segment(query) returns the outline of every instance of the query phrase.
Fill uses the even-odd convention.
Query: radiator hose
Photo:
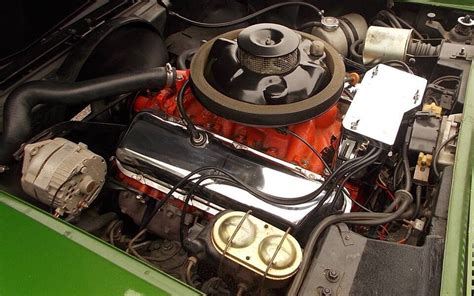
[[[24,143],[32,136],[32,123],[31,114],[34,107],[41,104],[58,104],[73,106],[90,103],[104,98],[145,89],[159,89],[174,85],[176,75],[176,71],[169,64],[164,67],[159,67],[145,70],[126,72],[84,81],[70,83],[57,81],[33,81],[25,83],[12,91],[5,101],[3,124],[3,133],[0,137],[0,165],[7,165],[13,161],[13,155],[20,147]]]

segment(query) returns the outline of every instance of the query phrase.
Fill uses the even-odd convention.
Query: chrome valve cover
[[[324,180],[320,176],[296,166],[274,158],[243,145],[214,134],[209,134],[209,143],[204,147],[194,147],[190,142],[185,127],[179,123],[145,112],[137,115],[123,139],[116,153],[118,170],[124,175],[166,194],[179,180],[198,168],[209,166],[217,167],[230,172],[238,179],[261,192],[290,199],[308,194],[318,188]],[[225,209],[252,211],[255,216],[260,217],[271,223],[284,227],[298,228],[306,217],[321,201],[325,192],[310,202],[296,205],[285,205],[270,203],[254,196],[245,190],[220,180],[205,180],[203,190],[189,202],[194,206],[213,215]],[[337,208],[343,211],[350,210],[350,200],[346,198],[337,204]],[[333,196],[331,196],[318,212],[325,213],[325,207],[331,204]],[[183,200],[186,193],[178,190],[173,197]]]

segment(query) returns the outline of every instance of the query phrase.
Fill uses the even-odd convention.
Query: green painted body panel
[[[471,67],[465,102],[463,120],[458,139],[456,158],[454,169],[453,183],[448,213],[447,232],[443,265],[443,269],[441,291],[441,295],[471,295],[473,260],[473,255],[472,251],[474,240],[474,192],[472,186],[474,175],[474,145],[473,141],[474,125],[474,63]]]
[[[175,279],[133,258],[121,251],[72,226],[0,191],[0,296],[17,295],[117,295],[133,296],[146,295],[203,295],[194,290]]]
[[[435,6],[446,7],[456,9],[474,11],[474,0],[396,0],[396,2],[415,3],[429,5]]]

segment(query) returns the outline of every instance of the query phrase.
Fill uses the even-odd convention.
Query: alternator
[[[21,182],[23,190],[28,194],[53,208],[58,215],[69,214],[75,215],[92,203],[97,196],[104,183],[106,174],[106,164],[103,158],[87,149],[86,145],[82,143],[77,144],[62,138],[56,138],[52,140],[48,140],[32,144],[26,145],[24,150],[25,152]]]

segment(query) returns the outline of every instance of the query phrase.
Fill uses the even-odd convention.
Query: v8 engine
[[[344,72],[344,64],[334,48],[316,37],[273,24],[261,24],[216,37],[198,50],[190,70],[176,70],[176,86],[145,96],[139,96],[134,102],[134,110],[149,112],[136,117],[119,146],[117,153],[117,167],[120,179],[132,186],[138,182],[157,194],[160,200],[164,200],[174,184],[187,175],[203,167],[210,168],[200,174],[204,181],[208,173],[225,174],[216,181],[207,181],[200,202],[195,198],[193,202],[207,215],[215,215],[224,209],[251,210],[254,215],[281,227],[289,226],[302,237],[307,234],[302,225],[319,221],[329,212],[328,207],[342,211],[349,211],[351,202],[347,197],[337,202],[331,194],[323,194],[322,182],[325,164],[333,163],[341,131],[341,115],[336,103],[343,86],[339,78]],[[123,211],[131,214],[138,223],[146,208],[131,213],[130,200],[123,198]],[[258,190],[259,194],[253,195],[232,183],[230,175]],[[184,109],[186,119],[184,126],[174,121]],[[164,113],[165,117],[149,114],[151,110]],[[166,179],[156,179],[157,175],[175,179],[171,182]],[[174,232],[168,237],[177,239],[180,233]],[[156,233],[164,234],[164,229],[155,229]],[[315,155],[311,149],[323,152]]]
[[[136,257],[210,295],[361,295],[370,290],[373,294],[432,295],[439,292],[449,190],[466,97],[467,79],[474,49],[471,17],[464,14],[446,21],[452,28],[449,32],[429,14],[425,23],[415,19],[426,11],[418,7],[399,4],[392,10],[377,6],[357,9],[347,1],[332,3],[323,11],[308,2],[280,2],[264,7],[251,1],[236,1],[225,7],[212,0],[205,4],[217,9],[224,21],[204,7],[190,9],[170,1],[167,11],[156,3],[162,14],[145,14],[153,19],[117,16],[80,37],[60,66],[44,79],[20,84],[6,98],[0,154],[1,171],[15,180],[13,189],[25,192],[25,199]],[[426,269],[436,275],[428,278]]]

